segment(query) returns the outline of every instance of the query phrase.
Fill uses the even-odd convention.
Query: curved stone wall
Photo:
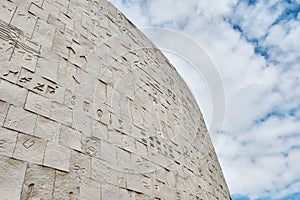
[[[106,1],[82,0],[1,0],[0,5],[0,175],[0,199],[6,200],[23,199],[65,199],[69,200],[82,199],[101,199],[108,200],[115,199],[231,199],[220,167],[200,111],[192,95],[183,80],[161,52],[112,5]]]

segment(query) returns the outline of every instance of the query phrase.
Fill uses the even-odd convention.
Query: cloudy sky
[[[194,40],[200,46],[204,49],[215,64],[223,82],[226,99],[225,103],[226,112],[222,134],[214,144],[226,179],[234,200],[251,199],[300,199],[300,0],[187,0],[110,0],[118,8],[135,24],[140,28],[149,27],[167,28],[178,31]],[[204,86],[202,78],[194,75],[191,67],[181,68],[189,65],[174,55],[167,54],[171,61],[185,78],[192,89],[199,103],[207,124],[211,124],[212,110],[212,105],[209,94]]]

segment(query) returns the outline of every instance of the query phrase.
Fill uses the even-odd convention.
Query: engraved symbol
[[[148,182],[144,181],[142,181],[143,187],[148,190],[150,190],[150,186]]]
[[[180,192],[176,192],[176,200],[180,200],[181,199],[181,195]]]
[[[73,192],[69,192],[69,200],[73,200],[74,199],[73,196],[74,198]]]
[[[45,84],[37,83],[37,87],[36,85],[33,89],[36,89],[42,92],[43,92],[43,87],[44,89]]]
[[[96,151],[95,147],[92,146],[88,147],[88,148],[86,152],[87,154],[91,155],[95,155]]]
[[[119,184],[125,183],[125,178],[121,176],[119,176],[118,179]]]
[[[124,147],[127,148],[130,146],[128,142],[124,141]]]
[[[7,125],[9,126],[7,127],[16,128],[17,124],[17,121],[12,121],[14,120],[9,119]]]
[[[89,105],[90,103],[86,101],[84,101],[83,108],[84,111],[88,112],[89,110]]]
[[[24,60],[28,60],[26,61],[32,60],[33,56],[25,52],[24,53],[24,57],[23,55]]]
[[[0,140],[0,149],[3,149],[4,148],[4,144],[8,141],[4,140]]]
[[[143,162],[140,158],[136,160],[136,164],[141,166],[142,164],[143,166]]]
[[[46,94],[47,93],[54,94],[56,89],[59,88],[58,86],[54,87],[48,85],[47,88]]]
[[[110,115],[109,123],[112,124],[113,120],[112,119],[112,115]]]
[[[80,174],[85,174],[86,172],[85,168],[83,168],[76,164],[74,164],[74,172],[76,173],[76,177],[80,182],[82,179]]]
[[[13,74],[14,76],[18,74],[20,72],[16,71],[12,71],[10,70],[6,73],[2,75],[4,76],[8,76],[9,74]]]
[[[30,82],[32,79],[31,77],[23,77],[21,78],[20,78],[19,82],[24,83]]]
[[[72,96],[71,104],[74,105],[75,105],[75,102],[76,96]]]
[[[32,198],[32,196],[34,185],[32,182],[28,187],[28,192],[27,193],[26,200],[31,200]]]
[[[87,146],[86,147],[85,153],[86,153],[91,156],[92,156],[96,155],[97,151],[97,146],[98,146],[97,142],[98,141],[93,138],[87,138],[86,143]]]
[[[97,115],[100,117],[104,116],[103,115],[103,111],[100,109],[97,110]]]
[[[33,103],[33,106],[40,110],[42,110],[42,106],[41,105],[37,103]]]
[[[123,121],[119,119],[118,122],[119,120],[119,128],[122,129],[123,129],[122,122],[123,124]]]
[[[33,140],[27,139],[23,144],[23,146],[27,149],[31,148],[35,143]]]

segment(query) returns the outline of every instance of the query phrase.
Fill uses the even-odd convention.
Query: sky
[[[289,200],[300,199],[300,47],[300,0],[184,0],[109,0],[129,19],[139,28],[152,27],[166,28],[177,31],[190,38],[203,48],[207,54],[212,60],[221,78],[225,94],[225,114],[224,123],[219,139],[213,142],[226,180],[231,194],[234,200],[264,200],[274,199]],[[203,78],[196,76],[188,62],[169,52],[164,52],[189,85],[195,96],[208,126],[212,123],[213,107],[209,90],[205,85]]]

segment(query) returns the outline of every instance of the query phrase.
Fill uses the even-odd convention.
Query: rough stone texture
[[[24,134],[19,133],[18,136],[13,155],[14,158],[29,162],[31,163],[42,164],[45,150],[46,142],[40,138],[34,137],[30,135]]]
[[[20,199],[21,192],[23,185],[25,174],[26,167],[26,163],[25,162],[16,160],[11,158],[5,157],[0,156],[0,183],[1,187],[0,194],[0,199],[6,200],[19,199]]]
[[[64,199],[68,200],[83,199],[123,200],[152,199],[230,199],[230,195],[200,111],[190,91],[182,79],[159,50],[129,21],[115,7],[105,0],[1,0],[0,5],[0,185],[0,200],[25,199]]]
[[[33,134],[35,123],[36,123],[37,115],[27,111],[19,107],[11,106],[10,107],[4,123],[4,127],[29,134]]]

